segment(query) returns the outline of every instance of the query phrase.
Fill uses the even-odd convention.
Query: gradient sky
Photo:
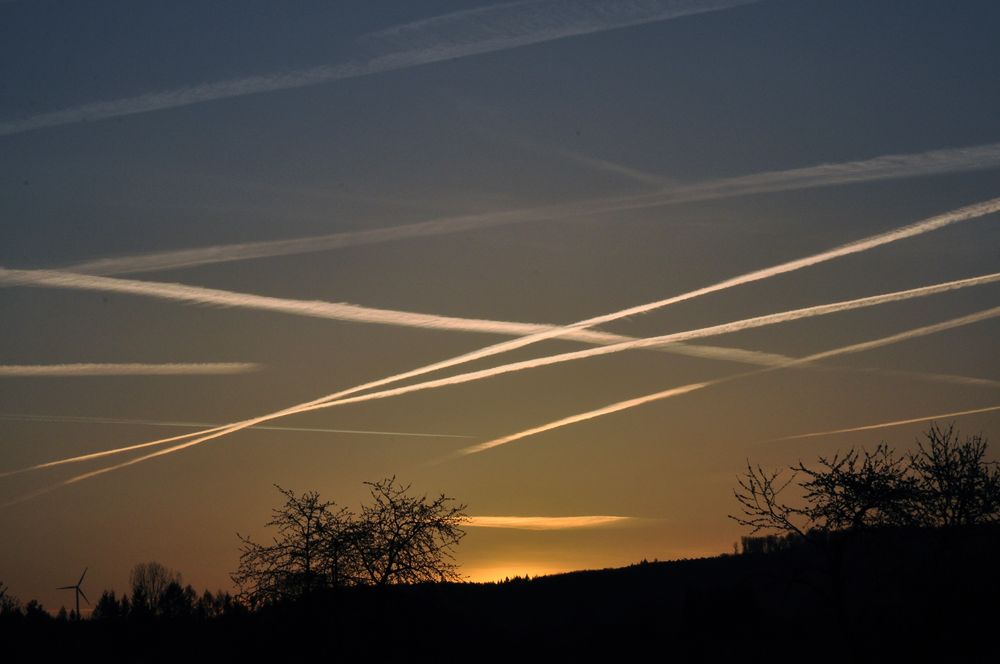
[[[1000,196],[1000,6],[991,1],[655,0],[476,2],[22,0],[0,3],[0,262],[7,270],[76,269],[95,260],[252,242],[276,255],[113,274],[117,278],[182,284],[289,300],[314,300],[464,318],[560,325],[666,298]],[[473,580],[727,552],[743,532],[730,519],[734,481],[746,459],[777,466],[881,439],[907,450],[927,423],[783,440],[774,439],[1000,406],[1000,321],[992,319],[800,368],[763,373],[528,437],[480,454],[454,458],[464,448],[624,400],[758,369],[743,363],[637,349],[429,391],[301,414],[144,462],[0,508],[0,578],[16,595],[54,608],[73,599],[54,590],[90,567],[84,591],[124,587],[132,563],[158,559],[198,587],[227,588],[238,558],[237,532],[259,536],[280,496],[272,483],[355,506],[366,497],[362,482],[395,474],[418,491],[454,495],[479,517],[527,517],[469,529],[458,558]],[[87,290],[27,287],[0,281],[0,472],[184,433],[169,423],[226,423],[260,415],[509,339],[495,334],[371,324]],[[880,247],[600,326],[600,332],[647,337],[1000,271],[1000,214],[991,213]],[[1000,306],[1000,285],[992,284],[694,341],[799,358]],[[142,453],[0,477],[2,504]],[[409,381],[418,382],[590,346],[569,340],[550,340]],[[1000,410],[956,417],[960,429],[1000,438]],[[269,242],[397,228],[309,251],[312,239],[280,252]],[[632,517],[545,523],[534,517]]]

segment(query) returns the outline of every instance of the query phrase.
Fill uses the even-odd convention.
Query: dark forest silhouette
[[[740,551],[712,558],[636,564],[626,568],[586,571],[492,583],[458,583],[451,552],[460,539],[465,506],[446,496],[413,496],[393,478],[369,483],[372,500],[355,513],[309,492],[300,494],[278,487],[286,502],[272,511],[273,540],[267,545],[240,536],[240,559],[233,577],[239,592],[196,592],[177,572],[153,561],[133,567],[128,593],[103,592],[86,621],[63,610],[55,619],[36,602],[21,603],[0,584],[0,630],[10,643],[39,645],[49,655],[68,653],[75,648],[113,649],[121,661],[162,661],[188,655],[197,643],[197,659],[283,657],[315,651],[332,658],[407,656],[460,659],[483,655],[483,651],[581,653],[613,645],[623,655],[651,645],[687,661],[738,659],[742,661],[863,661],[941,658],[962,661],[991,661],[996,649],[992,635],[1000,615],[1000,466],[987,460],[988,442],[981,436],[961,436],[952,428],[932,425],[913,452],[901,455],[885,445],[820,458],[814,467],[799,463],[781,473],[749,464],[735,491],[740,513],[731,517],[749,529]]]

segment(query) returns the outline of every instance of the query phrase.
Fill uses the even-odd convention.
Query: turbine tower
[[[81,585],[88,568],[85,568],[77,584],[56,588],[59,589],[71,589],[75,590],[76,619],[80,620],[81,616],[80,611],[80,597],[82,596],[89,606],[89,600],[81,589]]]

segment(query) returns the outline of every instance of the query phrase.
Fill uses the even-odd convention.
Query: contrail
[[[213,427],[210,429],[134,445],[86,454],[1,473],[0,478],[62,465],[87,461],[102,457],[161,445],[206,433],[220,431],[231,425],[200,422],[183,422],[71,416],[18,414],[0,413],[0,419],[46,422],[93,423],[155,426],[188,428]],[[777,354],[720,347],[675,343],[661,347],[665,350],[672,350],[697,357],[738,362],[768,367],[794,367],[797,359]],[[867,368],[813,366],[807,368],[849,372],[869,373],[873,372],[931,381],[991,388],[1000,387],[1000,381],[954,375]],[[470,435],[381,431],[254,425],[248,428],[279,431],[335,433],[446,438],[470,438]]]
[[[1000,197],[967,206],[899,228],[806,257],[748,273],[679,295],[584,320],[562,327],[541,331],[487,347],[385,379],[393,382],[520,348],[547,339],[565,336],[570,333],[628,317],[641,314],[709,294],[787,273],[926,233],[957,223],[1000,211]],[[101,280],[102,287],[137,294],[207,303],[213,302],[230,306],[248,306],[250,301],[272,310],[295,310],[306,316],[309,311],[328,310],[331,306],[343,311],[354,306],[325,303],[290,302],[276,298],[240,295],[236,298],[227,292],[173,284],[159,284],[149,285],[145,282],[78,275],[41,270],[31,271],[6,270],[0,269],[0,282],[11,284],[82,288],[85,279]],[[409,313],[404,319],[398,316],[399,312],[390,312],[394,320],[411,320],[419,326],[429,326],[431,321],[419,322],[409,317],[422,315]],[[443,330],[456,323],[442,317],[430,317],[437,319]],[[352,316],[375,315],[353,311]],[[461,329],[467,329],[468,320]]]
[[[737,286],[769,278],[929,232],[960,222],[1000,211],[1000,197],[967,206],[880,234],[850,243],[813,255],[749,273],[679,295],[588,319],[566,326],[547,329],[362,385],[318,399],[313,404],[480,359],[526,346],[547,339],[560,337],[595,326],[657,309]],[[39,270],[5,270],[0,267],[0,282],[22,285],[39,285],[74,288],[104,288],[121,292],[188,301],[233,306],[250,306],[251,301],[263,308],[307,315],[324,311],[323,316],[352,316],[352,320],[366,320],[423,326],[441,325],[435,329],[469,329],[470,325],[483,324],[483,331],[496,329],[495,320],[472,323],[467,319],[455,319],[402,312],[361,311],[354,305],[296,301],[232,293],[176,284],[163,284]]]
[[[196,304],[269,311],[293,315],[352,322],[512,336],[524,336],[562,330],[558,325],[453,317],[368,307],[352,304],[270,297],[180,284],[131,280],[44,270],[10,270],[0,267],[0,285],[57,288],[111,292]],[[669,352],[696,357],[754,363],[775,361],[771,354],[756,351],[705,346],[686,346],[678,344],[664,349]],[[558,335],[568,340],[591,344],[608,345],[634,339],[624,335],[581,329]]]
[[[351,322],[512,336],[526,336],[553,332],[568,340],[589,344],[610,345],[635,340],[629,336],[586,329],[574,329],[563,335],[559,325],[454,317],[368,307],[353,304],[271,297],[181,284],[143,281],[43,270],[10,270],[0,267],[0,285],[59,288],[112,292],[188,303],[277,312],[285,314]],[[673,343],[654,349],[686,356],[763,365],[782,363],[783,356],[753,350]],[[47,374],[47,370],[0,366],[0,375],[70,375],[99,375],[101,365],[93,365],[92,373],[88,374],[88,365],[66,365],[65,374],[54,368]],[[151,374],[185,373],[182,369],[185,365],[149,365]],[[235,373],[239,365],[207,364],[203,373]],[[108,365],[105,374],[115,373],[110,369],[120,367],[119,373],[144,373],[138,368],[146,365]],[[983,384],[983,379],[965,379]],[[198,373],[193,367],[200,365],[192,365],[191,373]]]
[[[8,270],[0,267],[0,285],[61,288],[120,293],[190,303],[270,311],[293,315],[352,322],[512,336],[521,336],[560,331],[559,325],[454,317],[368,307],[353,304],[271,297],[178,284],[120,279],[42,270]],[[258,365],[245,363],[151,365],[131,364],[75,364],[52,366],[0,366],[0,375],[91,375],[233,373],[256,370]],[[781,364],[786,358],[777,354],[738,348],[671,343],[655,349],[686,356],[761,365]],[[558,336],[568,340],[595,345],[609,345],[635,340],[630,336],[579,328]],[[917,378],[996,387],[997,381],[957,376],[907,373]]]
[[[40,414],[0,413],[0,420],[35,422],[98,424],[184,428],[218,427],[223,425],[218,423],[196,422],[185,422],[158,420],[52,415]],[[469,435],[409,432],[374,430],[361,430],[313,427],[277,426],[260,425],[251,428],[262,430],[289,432],[330,433],[360,435],[442,438],[473,438]]]
[[[907,340],[932,334],[1000,316],[1000,306],[940,323],[929,325],[870,341],[854,344],[792,360],[784,367],[775,367],[737,374],[715,380],[681,386],[644,396],[612,404],[598,409],[567,417],[542,425],[465,448],[456,452],[459,456],[477,453],[524,438],[572,424],[643,405],[648,403],[699,390],[719,384],[784,368],[811,363],[832,357],[866,351]],[[825,434],[824,433],[788,437],[794,438]],[[842,430],[853,431],[858,429]]]
[[[570,516],[558,517],[536,516],[469,516],[462,525],[466,527],[514,529],[533,530],[557,530],[590,528],[624,524],[634,520],[634,517],[594,515],[590,516]]]
[[[661,21],[753,3],[760,0],[530,0],[456,12],[393,27],[364,36],[358,41],[368,57],[291,71],[204,83],[129,97],[97,102],[0,122],[0,135],[11,135],[44,128],[144,113],[248,95],[306,87],[514,48],[561,39]]]
[[[733,332],[802,319],[942,293],[962,288],[1000,281],[1000,272],[977,277],[901,291],[751,318],[724,324],[601,347],[533,359],[402,387],[350,397],[345,395],[368,388],[373,383],[353,388],[297,406],[232,424],[183,436],[168,438],[52,462],[14,472],[24,472],[173,442],[186,437],[199,436],[179,444],[114,465],[78,475],[41,491],[47,491],[181,450],[258,424],[285,416],[354,403],[386,398],[414,392],[465,383],[523,370],[638,348]],[[905,333],[905,338],[928,333],[924,330],[939,331],[1000,314],[999,308]],[[884,339],[850,346],[850,350],[841,349],[835,353],[858,352],[889,342]],[[671,389],[653,396],[661,398],[678,390],[691,391],[728,379]],[[822,353],[801,359],[794,359],[789,365],[813,362],[829,355]],[[751,375],[779,368],[769,368],[740,375]],[[891,343],[902,340],[903,335],[893,335]],[[630,407],[641,403],[628,402]]]
[[[241,430],[250,426],[307,410],[324,403],[336,401],[350,395],[467,362],[501,353],[545,339],[565,335],[570,332],[694,298],[710,293],[792,271],[839,257],[868,250],[885,244],[935,230],[951,224],[992,213],[1000,209],[1000,198],[968,206],[810,256],[752,272],[677,296],[656,302],[589,319],[552,331],[542,332],[499,344],[357,386],[273,413],[234,423],[226,427],[218,427],[182,436],[158,440],[109,451],[109,454],[172,442],[186,437],[199,436],[185,443],[132,460],[123,465],[130,465]],[[69,483],[122,467],[118,465],[71,479]]]
[[[38,365],[0,365],[0,377],[64,377],[87,376],[130,376],[134,375],[157,376],[180,375],[217,375],[240,374],[257,371],[262,367],[256,363],[178,363],[156,364],[130,363],[75,363],[73,364]]]
[[[0,419],[45,422],[94,423],[140,425],[186,428],[213,427],[210,431],[225,429],[227,425],[215,425],[208,423],[193,423],[123,419],[38,415],[0,414]],[[51,468],[63,465],[88,461],[108,456],[178,441],[203,433],[198,431],[157,440],[114,449],[95,452],[38,464],[28,467],[0,473],[0,478]],[[295,432],[340,433],[345,434],[442,438],[471,438],[467,435],[404,432],[296,427],[266,426],[255,425],[247,428],[276,431]]]
[[[849,428],[794,435],[771,439],[771,442],[817,437],[870,430],[892,427],[935,420],[996,411],[1000,410],[1000,405],[933,415],[929,416],[893,421]]]
[[[183,268],[234,261],[292,255],[471,231],[502,225],[552,221],[589,215],[773,192],[841,185],[862,182],[981,170],[1000,167],[1000,142],[974,147],[936,150],[922,153],[887,155],[865,160],[819,165],[796,169],[766,172],[731,178],[667,187],[655,193],[560,203],[543,206],[446,217],[397,226],[290,239],[230,244],[92,260],[64,267],[63,271],[106,276]]]

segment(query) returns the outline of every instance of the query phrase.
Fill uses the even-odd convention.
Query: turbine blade
[[[79,594],[86,601],[87,605],[91,605],[90,604],[89,600],[83,591],[77,587],[77,591]]]
[[[77,586],[79,586],[82,582],[87,572],[88,568],[86,566],[78,582]]]
[[[64,587],[60,587],[56,589],[74,589],[77,587],[75,586],[66,586]]]

